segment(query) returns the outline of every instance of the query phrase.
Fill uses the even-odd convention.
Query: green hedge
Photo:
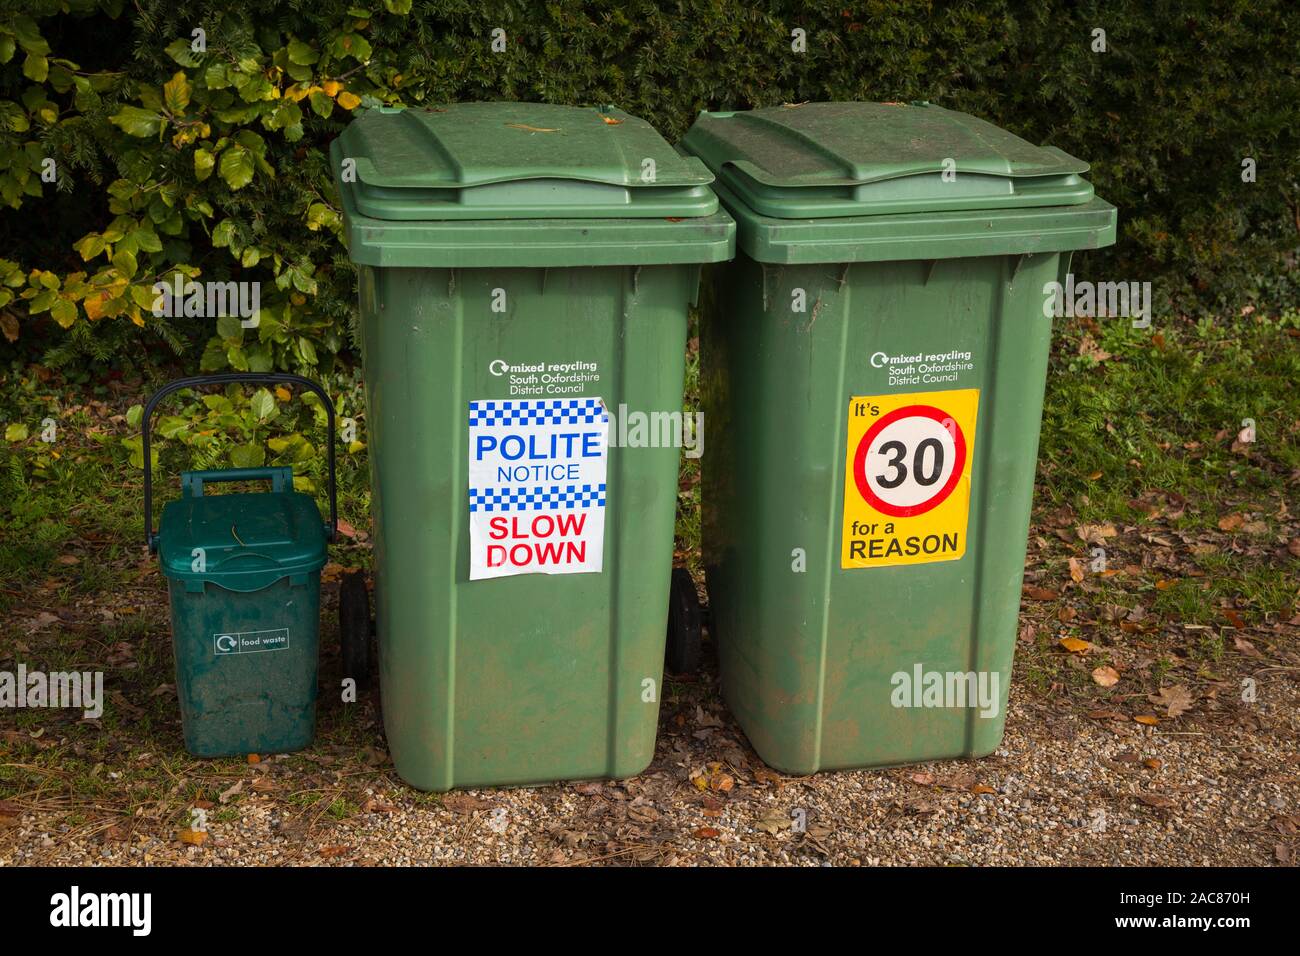
[[[145,344],[193,345],[192,365],[325,372],[346,344],[354,278],[342,247],[326,149],[353,112],[368,106],[485,99],[617,104],[677,138],[698,111],[825,99],[926,100],[973,113],[1091,161],[1097,191],[1121,209],[1117,248],[1082,265],[1121,280],[1156,280],[1163,302],[1185,311],[1266,297],[1279,276],[1292,275],[1300,231],[1300,23],[1291,0],[1190,3],[989,2],[739,3],[729,0],[625,3],[473,3],[454,0],[195,2],[188,0],[27,0],[0,14],[0,355],[62,364],[81,356],[131,362]],[[261,328],[153,317],[151,284],[178,271],[208,279],[262,281]],[[1243,158],[1256,161],[1258,182],[1242,182]],[[806,31],[807,51],[792,52],[791,32]],[[195,27],[206,31],[206,52],[190,49]],[[493,29],[505,31],[506,51],[491,51]],[[46,159],[53,159],[58,183],[41,182]],[[1106,31],[1107,52],[1094,52],[1096,29]]]

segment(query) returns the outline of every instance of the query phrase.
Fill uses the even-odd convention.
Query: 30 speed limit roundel
[[[931,510],[948,498],[962,476],[967,452],[965,435],[950,413],[930,405],[908,405],[894,410],[878,419],[863,435],[855,453],[853,472],[858,491],[871,506],[883,514],[898,517],[911,517]]]
[[[975,433],[979,393],[977,389],[851,398],[848,411],[841,567],[861,568],[955,560],[966,554]]]

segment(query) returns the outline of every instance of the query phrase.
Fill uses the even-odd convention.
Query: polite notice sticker
[[[975,389],[850,398],[848,413],[841,567],[864,568],[954,560],[966,552],[972,464],[979,391]]]
[[[470,579],[474,580],[532,573],[558,574],[602,571],[608,447],[609,414],[601,398],[558,399],[470,401],[469,406],[469,465]]]

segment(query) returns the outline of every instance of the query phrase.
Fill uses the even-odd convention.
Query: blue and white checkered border
[[[579,399],[493,400],[469,401],[469,426],[573,424],[608,422],[609,416],[600,398]]]
[[[606,483],[542,487],[508,487],[477,489],[469,488],[469,509],[471,513],[484,512],[533,511],[606,507]]]

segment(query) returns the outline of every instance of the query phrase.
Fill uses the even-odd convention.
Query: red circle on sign
[[[963,430],[952,416],[930,405],[910,405],[893,410],[874,423],[863,436],[856,449],[853,462],[853,477],[859,493],[872,508],[884,514],[895,517],[912,517],[926,513],[947,499],[960,481],[964,468],[966,456],[966,445]],[[932,497],[921,503],[905,506],[890,504],[879,497],[869,485],[865,472],[865,458],[875,437],[887,426],[901,419],[910,417],[924,417],[936,421],[948,431],[954,441],[954,466],[948,480]],[[952,429],[946,429],[945,422],[952,422]]]

